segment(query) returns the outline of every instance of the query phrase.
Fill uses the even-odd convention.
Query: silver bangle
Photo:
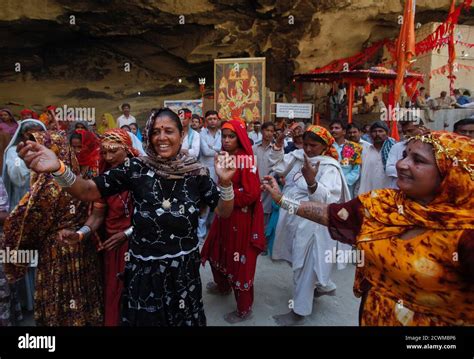
[[[133,233],[133,226],[130,227],[124,231],[124,233],[128,240],[129,239],[130,239]]]
[[[234,193],[233,186],[231,185],[227,187],[223,187],[219,185],[218,187],[220,191],[220,198],[224,201],[230,201],[234,199]]]
[[[69,167],[66,167],[66,169],[63,174],[59,175],[52,174],[55,181],[62,187],[66,188],[70,187],[74,184],[76,180],[76,176]]]
[[[86,226],[81,227],[78,231],[75,232],[78,233],[82,233],[84,236],[84,238],[88,238],[90,235],[92,231],[90,227],[85,225]]]
[[[280,202],[280,207],[286,210],[291,214],[296,214],[301,204],[302,203],[298,200],[291,199],[284,196],[283,196]]]

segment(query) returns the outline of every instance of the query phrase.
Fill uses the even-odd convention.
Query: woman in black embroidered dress
[[[203,308],[201,282],[199,272],[200,259],[197,234],[199,210],[202,202],[215,209],[217,214],[226,219],[231,214],[233,207],[233,199],[219,199],[219,191],[209,175],[209,171],[193,158],[179,155],[182,139],[182,127],[177,115],[169,109],[163,109],[152,115],[147,124],[144,136],[147,156],[134,158],[124,164],[88,181],[78,177],[65,189],[74,196],[85,201],[92,201],[127,190],[131,192],[134,203],[133,228],[129,246],[129,258],[125,270],[125,287],[122,304],[123,324],[133,326],[201,326],[207,324]],[[53,172],[58,178],[68,172],[52,152],[37,143],[27,142],[22,148],[19,154],[31,168],[38,172]],[[220,159],[216,156],[216,170],[222,191],[232,186],[231,179],[235,171],[235,163],[225,152]]]

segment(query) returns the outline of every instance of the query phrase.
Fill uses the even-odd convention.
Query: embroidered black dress
[[[199,209],[202,201],[214,210],[219,200],[219,193],[206,168],[185,174],[184,179],[172,180],[158,176],[154,170],[137,158],[133,158],[130,162],[109,171],[93,179],[103,197],[129,190],[134,202],[134,210],[132,222],[134,230],[129,246],[129,255],[124,274],[124,292],[122,304],[123,324],[131,326],[202,326],[206,324],[202,298],[202,288],[199,271],[200,259],[197,232]]]

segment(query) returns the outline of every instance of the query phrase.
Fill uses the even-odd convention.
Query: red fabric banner
[[[364,64],[374,57],[377,53],[389,40],[385,39],[375,43],[361,52],[353,56],[341,59],[335,60],[323,67],[312,70],[310,73],[316,73],[329,72],[350,70],[354,70],[358,66]]]

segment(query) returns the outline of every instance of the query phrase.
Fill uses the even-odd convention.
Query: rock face
[[[1,47],[0,79],[1,102],[15,109],[24,106],[39,108],[49,104],[76,106],[95,106],[99,112],[117,112],[121,102],[130,102],[134,113],[143,114],[152,107],[161,106],[163,99],[192,99],[200,97],[198,79],[205,76],[208,93],[212,93],[213,79],[213,58],[263,56],[267,58],[267,83],[272,91],[291,93],[290,77],[293,73],[307,71],[337,58],[353,55],[372,42],[388,37],[395,37],[398,31],[397,17],[403,12],[403,0],[300,0],[296,1],[276,0],[102,0],[4,0],[0,12]],[[417,22],[442,21],[447,16],[450,0],[417,0]],[[460,22],[469,24],[474,19],[464,16]]]

